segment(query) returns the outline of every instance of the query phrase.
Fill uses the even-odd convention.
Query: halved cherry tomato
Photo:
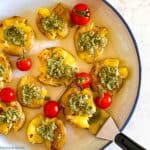
[[[0,92],[0,100],[5,103],[9,103],[13,101],[16,97],[16,95],[14,89],[13,89],[9,87],[5,87],[7,88],[3,88]]]
[[[108,93],[104,93],[103,97],[98,96],[97,98],[96,96],[95,102],[96,106],[100,108],[105,109],[109,107],[110,107],[110,106],[112,103],[112,99],[111,95],[107,92]]]
[[[22,71],[27,71],[31,68],[32,64],[32,62],[31,58],[27,57],[23,58],[25,57],[21,58],[19,58],[16,63],[17,68]]]
[[[80,4],[75,5],[72,11],[71,15],[71,19],[74,24],[81,25],[86,25],[90,20],[91,15],[89,6],[88,5],[83,3],[78,3]]]
[[[92,82],[92,78],[90,74],[85,72],[80,72],[82,73],[78,73],[75,75],[77,80],[76,81],[77,86],[81,87],[82,88],[86,88],[90,87]]]
[[[59,103],[55,101],[48,101],[44,106],[43,110],[44,108],[44,113],[45,117],[52,118],[57,117],[57,116],[59,112]]]

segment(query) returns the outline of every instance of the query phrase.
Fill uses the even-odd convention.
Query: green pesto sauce
[[[74,113],[78,115],[89,114],[89,115],[93,113],[92,111],[92,107],[88,105],[88,101],[89,97],[87,94],[78,93],[76,94],[71,94],[69,98],[68,104],[71,109]]]
[[[27,84],[23,86],[22,89],[22,96],[23,102],[24,104],[28,104],[32,103],[32,99],[34,98],[38,100],[38,99],[42,99],[43,97],[41,95],[41,88],[33,85],[27,85]]]
[[[8,28],[4,30],[4,35],[5,41],[6,39],[9,43],[19,46],[24,46],[25,42],[25,32],[20,28],[13,25]]]
[[[106,37],[101,37],[100,34],[97,33],[93,31],[87,31],[89,32],[82,33],[79,38],[78,43],[79,50],[82,52],[86,50],[87,52],[88,50],[88,53],[92,55],[93,54],[94,54],[96,49],[103,47],[107,44],[107,40]]]
[[[0,77],[2,77],[4,72],[5,72],[5,70],[3,66],[1,64],[0,66]]]
[[[54,53],[51,58],[48,59],[48,74],[51,78],[52,77],[56,79],[60,79],[63,78],[69,79],[73,78],[75,73],[77,69],[65,64],[64,63],[64,57],[60,56],[59,57],[57,53]]]
[[[105,66],[107,67],[102,67],[98,75],[99,77],[100,83],[101,81],[102,86],[108,90],[110,90],[110,91],[118,89],[120,85],[120,79],[118,75],[118,69],[117,67],[113,67]]]
[[[1,113],[0,116],[0,124],[5,123],[14,123],[19,119],[19,115],[20,115],[19,111],[13,108],[9,108],[8,110]]]
[[[43,121],[41,125],[37,128],[37,132],[46,140],[53,141],[54,139],[54,132],[56,128],[57,130],[57,127],[55,123],[56,122],[49,122]]]
[[[64,27],[64,23],[62,18],[55,14],[52,14],[51,16],[43,18],[41,21],[42,26],[45,31],[47,32],[51,32],[55,30],[57,30],[62,31],[62,30]]]

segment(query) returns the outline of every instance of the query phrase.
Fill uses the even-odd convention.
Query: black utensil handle
[[[125,135],[121,133],[120,133],[116,135],[115,139],[115,143],[119,146],[124,150],[147,150],[135,142]]]

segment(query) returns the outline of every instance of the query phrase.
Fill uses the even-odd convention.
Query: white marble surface
[[[120,13],[124,18],[129,25],[135,37],[138,44],[141,59],[142,65],[142,82],[139,100],[138,104],[132,117],[130,121],[126,127],[122,132],[129,136],[142,145],[147,149],[150,150],[150,140],[149,142],[150,134],[150,87],[149,89],[150,81],[150,17],[149,19],[150,11],[150,0],[108,0],[108,2],[112,4]],[[115,144],[111,144],[106,150],[121,150]]]

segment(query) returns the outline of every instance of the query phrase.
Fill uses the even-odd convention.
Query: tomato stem
[[[44,98],[46,101],[51,100],[51,97],[49,96],[45,96],[45,98]]]
[[[84,83],[85,79],[83,78],[78,78],[77,81],[78,84],[80,84]]]
[[[81,16],[88,17],[90,16],[90,14],[89,10],[85,10],[81,11],[79,10],[75,10],[75,12]]]
[[[25,59],[26,57],[25,53],[26,55],[25,51],[25,48],[23,46],[22,51],[22,56],[19,57],[19,59]]]

